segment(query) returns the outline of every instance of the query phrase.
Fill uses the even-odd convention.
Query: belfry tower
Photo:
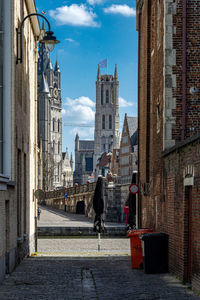
[[[117,70],[117,65],[115,65],[114,75],[100,75],[100,66],[98,66],[97,78],[96,85],[96,108],[95,121],[94,144],[94,160],[93,169],[95,170],[98,158],[100,157],[102,153],[106,152],[106,153],[110,152],[114,149],[119,148],[120,144],[119,118],[119,107],[118,94],[119,84]]]

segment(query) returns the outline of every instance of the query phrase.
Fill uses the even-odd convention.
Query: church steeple
[[[71,152],[70,163],[70,165],[73,172],[73,162],[74,164],[72,154]]]
[[[42,74],[41,82],[39,90],[39,92],[45,94],[49,94],[49,89],[48,84],[45,77],[44,72]]]
[[[53,67],[49,56],[47,67],[47,69],[53,70]]]
[[[115,64],[115,70],[114,74],[114,78],[117,82],[118,78],[117,67],[117,64]]]
[[[60,72],[60,70],[59,65],[57,60],[56,59],[55,69],[54,67],[54,72]]]
[[[100,66],[99,64],[98,66],[97,79],[97,81],[100,81],[101,79]]]
[[[79,136],[77,132],[75,139],[75,150],[79,151]]]

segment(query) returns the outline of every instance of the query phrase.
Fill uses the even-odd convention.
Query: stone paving
[[[141,270],[132,270],[129,258],[124,257],[102,258],[75,258],[36,257],[25,259],[8,278],[6,278],[0,288],[0,300],[12,299],[16,300],[29,299],[35,299],[82,300],[165,300],[183,300],[187,299],[194,300],[199,300],[200,298],[169,274],[156,274],[152,275],[146,274]]]
[[[50,207],[46,206],[40,206],[41,210],[40,220],[38,222],[38,226],[41,227],[45,226],[45,227],[49,226],[51,227],[55,226],[72,227],[93,227],[93,220],[90,219],[83,215],[70,213]],[[105,225],[107,227],[125,227],[125,224],[121,223],[116,223],[106,222]]]
[[[145,274],[143,270],[133,270],[131,266],[130,247],[130,242],[128,238],[101,238],[101,250],[98,252],[98,242],[97,237],[91,238],[66,238],[42,239],[38,239],[38,255],[27,258],[20,264],[12,274],[8,275],[0,286],[0,300],[44,299],[57,300],[125,300],[200,300],[200,298],[174,277],[169,274]],[[53,211],[55,223],[62,220],[62,212],[57,214]],[[51,223],[51,221],[45,217],[45,208],[41,215],[41,222]],[[77,216],[72,216],[75,217],[74,224],[81,221],[77,220]]]
[[[108,256],[130,256],[130,242],[129,238],[101,238],[100,251],[98,251],[98,238],[97,237],[93,238],[80,238],[46,239],[38,239],[38,254],[41,256],[54,256],[83,257]]]

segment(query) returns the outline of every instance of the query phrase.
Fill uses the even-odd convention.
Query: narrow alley
[[[38,251],[37,255],[24,259],[14,272],[7,276],[0,287],[0,300],[15,299],[50,299],[83,300],[146,300],[168,299],[169,300],[182,300],[187,299],[196,300],[200,298],[174,277],[169,274],[145,274],[143,270],[135,270],[131,268],[130,245],[130,240],[124,236],[106,237],[102,238],[101,243],[101,251],[97,250],[97,236],[71,237],[73,236],[51,237],[40,237],[38,240]],[[92,227],[92,221],[88,220],[84,216],[68,214],[61,211],[41,207],[41,218],[38,223],[39,227],[50,225],[53,226],[70,226],[74,228],[79,226]]]

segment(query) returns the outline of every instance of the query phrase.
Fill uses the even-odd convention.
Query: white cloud
[[[99,4],[103,3],[103,0],[87,0],[87,2],[91,5]]]
[[[83,96],[80,97],[75,99],[72,99],[68,97],[66,99],[66,103],[63,104],[67,107],[63,110],[65,111],[64,116],[65,117],[67,117],[67,123],[78,124],[89,124],[94,123],[95,116],[95,112],[93,109],[95,108],[95,104],[90,98]]]
[[[120,14],[126,17],[131,17],[136,16],[136,10],[133,8],[125,4],[123,5],[116,5],[114,4],[109,7],[105,8],[104,7],[104,12],[107,13],[116,14]]]
[[[62,109],[62,115],[65,115],[66,113],[66,109]]]
[[[75,136],[77,132],[79,136],[79,138],[84,139],[82,138],[89,140],[93,140],[94,138],[94,128],[85,128],[85,129],[78,127],[76,127],[72,129],[68,132],[72,135]]]
[[[66,38],[65,40],[70,42],[72,43],[76,42],[74,40],[70,38]]]
[[[71,38],[65,38],[66,41],[74,45],[78,46],[80,44]]]
[[[133,103],[129,102],[121,97],[119,97],[119,106],[122,107],[128,107],[133,106]]]
[[[92,10],[91,8],[89,9],[83,4],[78,5],[76,4],[71,4],[73,5],[59,7],[54,10],[50,10],[49,12],[50,16],[56,20],[61,25],[81,26],[90,27],[99,27],[99,24],[95,21],[96,15]]]

